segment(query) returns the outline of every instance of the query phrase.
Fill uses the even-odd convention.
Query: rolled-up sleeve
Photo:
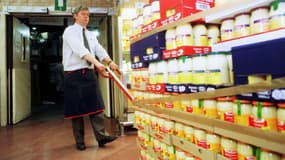
[[[95,39],[94,42],[95,44],[93,50],[94,51],[96,56],[98,57],[100,61],[104,61],[102,60],[106,58],[108,57],[109,57],[109,56],[106,51],[98,41],[95,35]]]
[[[85,47],[83,43],[82,35],[79,35],[83,33],[79,31],[66,30],[63,35],[63,38],[67,43],[72,50],[74,54],[76,54],[81,58],[86,55],[89,54],[91,54],[89,50],[86,48]]]

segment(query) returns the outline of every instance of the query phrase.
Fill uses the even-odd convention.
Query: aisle
[[[24,160],[109,160],[113,159],[120,160],[133,160],[138,159],[139,151],[136,145],[135,139],[137,133],[133,130],[126,132],[127,136],[120,137],[115,142],[108,144],[103,148],[98,148],[90,127],[89,119],[86,119],[85,123],[86,143],[87,149],[84,151],[78,151],[75,149],[70,122],[62,119],[60,115],[39,116],[35,118],[31,118],[19,124],[9,128],[0,128],[0,160],[18,160],[16,159]],[[108,120],[107,125],[109,131],[113,134],[119,133],[118,132],[112,120]]]

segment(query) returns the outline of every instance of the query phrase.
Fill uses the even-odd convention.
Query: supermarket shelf
[[[245,12],[250,12],[251,9],[262,6],[266,6],[270,4],[270,3],[275,0],[241,0],[237,1],[233,1],[218,8],[217,6],[216,10],[217,9],[214,14],[209,14],[205,17],[205,21],[208,23],[219,23],[222,19],[230,17],[234,17],[237,14]]]
[[[169,96],[161,98],[155,98],[144,100],[139,100],[134,103],[138,104],[142,104],[156,102],[164,102],[177,100],[192,99],[199,99],[212,98],[226,96],[241,95],[239,94],[253,93],[265,91],[274,89],[283,88],[284,88],[285,84],[285,77],[281,78],[271,80],[273,81],[265,82],[261,82],[253,84],[247,85],[242,85],[231,87],[214,90],[202,92],[187,94],[182,94],[174,96]]]
[[[274,30],[266,32],[260,33],[253,35],[248,36],[235,39],[222,42],[219,43],[212,46],[212,51],[216,52],[223,51],[231,51],[231,48],[234,47],[245,45],[247,45],[255,43],[267,41],[281,38],[285,38],[285,28],[281,28],[281,29]]]
[[[239,141],[257,146],[259,147],[266,148],[279,153],[285,154],[285,135],[277,132],[270,131],[266,131],[259,129],[251,127],[243,126],[223,121],[216,119],[210,119],[206,117],[192,114],[179,111],[160,108],[144,105],[139,107],[134,107],[138,110],[151,114],[159,113],[159,117],[166,117],[169,119],[188,125],[194,126],[204,130],[211,131],[219,135]]]
[[[148,32],[141,34],[138,38],[131,40],[131,44],[132,43],[136,42],[153,34],[159,32],[176,27],[176,26],[187,23],[192,22],[203,19],[207,23],[220,23],[221,20],[227,17],[231,17],[239,13],[244,12],[248,12],[253,8],[266,5],[269,5],[273,0],[244,0],[240,0],[238,1],[234,1],[230,3],[220,6],[212,8],[208,10],[191,15],[176,21],[160,27],[154,29]]]

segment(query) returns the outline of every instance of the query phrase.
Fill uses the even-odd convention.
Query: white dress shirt
[[[75,24],[70,26],[66,28],[63,34],[63,61],[64,71],[72,71],[84,68],[89,68],[90,66],[87,62],[86,60],[82,59],[85,55],[89,54],[95,57],[96,54],[97,58],[101,61],[109,56],[106,51],[99,43],[97,39],[95,34],[85,29],[85,34],[91,51],[88,50],[84,45],[83,35],[82,33],[83,27],[76,23]]]

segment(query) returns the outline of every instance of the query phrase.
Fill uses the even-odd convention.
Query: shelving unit
[[[237,1],[234,1],[225,5],[212,8],[208,10],[194,14],[190,16],[183,18],[174,22],[154,29],[149,32],[140,35],[138,38],[131,40],[131,44],[149,36],[162,31],[173,28],[179,25],[192,22],[199,20],[203,20],[207,23],[220,23],[221,20],[228,17],[232,17],[237,14],[243,12],[248,12],[253,8],[259,7],[261,6],[268,5],[274,0],[241,0]]]
[[[273,151],[280,153],[285,154],[285,135],[277,132],[269,131],[263,131],[263,130],[251,127],[243,126],[223,121],[216,119],[212,119],[197,115],[183,112],[174,110],[158,108],[153,106],[141,105],[135,107],[134,105],[134,109],[153,115],[157,115],[162,118],[168,119],[188,125],[193,126],[197,126],[202,129],[213,132],[219,135],[250,144],[261,147],[265,147]]]
[[[187,125],[197,127],[204,130],[209,131],[221,136],[246,143],[263,148],[264,147],[280,154],[285,154],[285,135],[274,131],[266,131],[259,129],[240,125],[215,119],[212,119],[202,116],[171,109],[159,108],[156,106],[150,105],[156,102],[164,102],[194,99],[201,99],[244,94],[249,93],[253,93],[276,89],[285,87],[285,77],[249,85],[242,85],[196,93],[173,95],[169,94],[160,98],[153,98],[135,101],[133,107],[134,109],[148,114]],[[268,5],[274,0],[241,0],[239,1],[234,1],[222,6],[213,8],[206,11],[197,13],[174,22],[154,29],[146,33],[141,34],[136,38],[131,40],[132,44],[156,33],[170,29],[183,24],[202,20],[206,23],[220,23],[222,19],[232,17],[239,13],[248,12],[254,8]],[[285,37],[285,28],[280,28],[280,29],[248,36],[225,41],[212,46],[212,51],[230,51],[232,47],[240,46],[277,39]],[[172,140],[175,145],[187,151],[191,151],[192,154],[198,157],[209,160],[226,160],[228,159],[220,155],[196,146],[195,144],[185,141],[172,135]]]

